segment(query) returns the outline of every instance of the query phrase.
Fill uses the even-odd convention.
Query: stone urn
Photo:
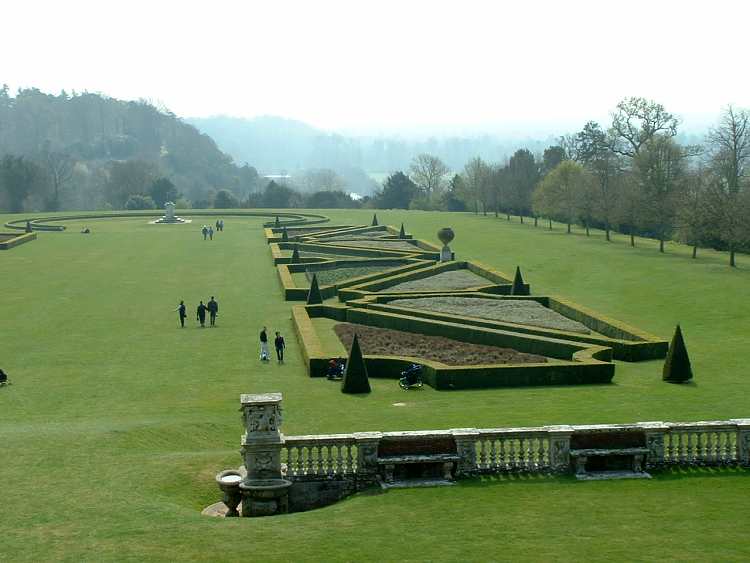
[[[236,470],[226,470],[216,474],[216,482],[223,494],[223,502],[227,507],[226,517],[235,517],[239,516],[238,507],[242,499],[242,495],[240,488],[243,478],[242,474]]]
[[[440,261],[445,262],[449,261],[453,259],[453,254],[451,250],[448,245],[454,239],[455,235],[454,231],[450,227],[446,227],[439,230],[437,234],[439,240],[443,243],[443,247],[440,254]]]

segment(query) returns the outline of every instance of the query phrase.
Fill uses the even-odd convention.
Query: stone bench
[[[455,467],[460,458],[457,454],[415,454],[413,455],[407,455],[380,457],[377,458],[377,465],[384,467],[384,478],[386,483],[393,483],[396,466],[422,464],[442,464],[441,472],[442,478],[448,481],[452,480]]]
[[[586,467],[589,458],[624,458],[629,471],[635,474],[647,476],[643,470],[644,462],[646,457],[649,452],[648,448],[642,447],[627,447],[625,448],[593,448],[571,449],[570,454],[571,460],[575,466],[575,473],[577,478],[583,478],[590,477],[592,472]],[[607,472],[606,466],[603,470],[598,473],[603,474]],[[613,474],[618,472],[618,470],[608,470]],[[620,468],[619,473],[624,473],[626,470]]]

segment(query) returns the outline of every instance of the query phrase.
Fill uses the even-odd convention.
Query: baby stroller
[[[411,364],[411,366],[401,373],[401,377],[399,380],[399,384],[402,389],[407,390],[415,388],[421,388],[423,384],[422,375],[423,366],[416,364]]]
[[[344,373],[346,364],[344,360],[331,359],[328,364],[326,376],[328,380],[342,380]]]

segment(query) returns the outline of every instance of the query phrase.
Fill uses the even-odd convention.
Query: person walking
[[[279,331],[276,331],[275,335],[274,343],[278,361],[279,363],[283,363],[283,359],[285,346],[284,338],[281,336]]]
[[[222,218],[220,221],[220,231],[222,231],[223,233],[224,227],[224,221]]]
[[[200,327],[205,327],[206,312],[208,309],[201,300],[197,309],[197,319],[200,323]]]
[[[260,333],[260,350],[261,348],[260,357],[261,361],[269,361],[268,343],[267,330],[264,325]]]
[[[218,311],[218,304],[215,300],[214,296],[211,296],[210,300],[208,301],[207,306],[209,312],[210,322],[210,326],[215,326],[215,322]]]
[[[178,311],[179,318],[181,325],[183,329],[185,325],[186,311],[186,307],[183,300],[181,300],[179,305],[176,311]]]
[[[214,231],[212,227],[210,226],[208,227],[208,231],[209,239],[211,240],[213,239]]]
[[[215,228],[216,232],[220,231],[220,221],[218,218],[215,223]]]
[[[207,226],[204,225],[202,228],[201,232],[202,232],[204,240],[207,240],[208,230]]]

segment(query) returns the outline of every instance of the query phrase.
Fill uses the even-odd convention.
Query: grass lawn
[[[639,240],[633,250],[622,235],[609,245],[597,231],[589,238],[483,216],[407,211],[377,211],[380,224],[404,225],[413,236],[435,242],[438,228],[450,225],[457,234],[452,247],[459,259],[475,259],[510,275],[518,264],[534,293],[557,294],[658,335],[670,337],[676,323],[681,322],[696,377],[694,384],[677,386],[661,383],[661,362],[620,363],[612,385],[440,392],[428,388],[406,395],[392,380],[370,380],[374,392],[368,397],[342,395],[333,383],[306,377],[290,322],[291,301],[285,303],[259,218],[226,218],[226,230],[205,243],[198,230],[203,220],[187,225],[149,225],[145,219],[85,220],[94,234],[80,235],[82,223],[68,222],[64,233],[39,233],[39,239],[0,254],[0,366],[9,373],[14,384],[0,389],[0,561],[260,560],[381,561],[700,560],[745,561],[750,558],[747,499],[750,494],[750,471],[732,469],[667,472],[652,480],[579,483],[568,477],[470,480],[449,488],[397,490],[382,494],[362,494],[325,509],[273,518],[226,521],[200,516],[200,510],[221,496],[212,479],[217,471],[240,465],[239,393],[282,391],[286,434],[571,423],[702,420],[749,416],[750,257],[738,256],[740,268],[729,269],[725,254],[703,251],[692,261],[689,248],[670,244],[661,256],[653,241]],[[256,338],[262,325],[287,336],[288,363],[260,365]],[[195,305],[215,294],[220,306],[217,328],[199,329],[195,320]],[[372,210],[324,211],[336,224],[370,224]],[[175,309],[181,298],[188,304],[188,327],[180,330]]]

